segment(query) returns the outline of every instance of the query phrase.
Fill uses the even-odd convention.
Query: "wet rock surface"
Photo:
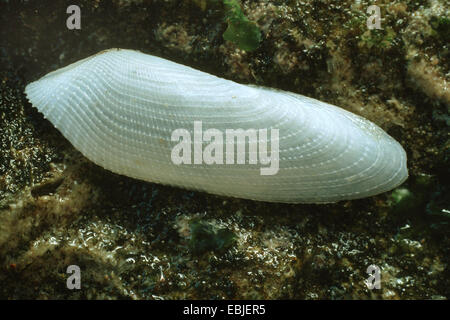
[[[448,6],[442,1],[380,1],[384,30],[368,30],[366,25],[368,1],[240,1],[242,11],[261,31],[260,47],[248,53],[222,37],[228,25],[221,1],[99,1],[80,1],[81,30],[67,30],[67,1],[0,2],[0,155],[0,298],[78,299],[187,299],[447,299],[450,294],[448,259],[450,255],[449,218],[449,87]],[[23,93],[25,85],[51,71],[105,49],[114,47],[135,49],[176,61],[231,80],[279,88],[310,96],[342,107],[365,117],[378,124],[402,144],[407,152],[410,177],[399,189],[371,198],[325,205],[283,205],[220,197],[138,181],[108,172],[87,160],[65,140],[63,136],[28,103]],[[66,286],[68,265],[79,265],[82,273],[82,290],[69,290]],[[368,278],[366,268],[376,264],[381,270],[381,289],[369,290],[364,281]]]

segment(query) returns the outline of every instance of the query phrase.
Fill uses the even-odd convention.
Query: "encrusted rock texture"
[[[361,1],[323,0],[237,1],[244,15],[256,24],[261,33],[260,46],[249,52],[222,38],[227,26],[225,7],[220,0],[162,1],[78,1],[81,11],[81,30],[69,30],[66,26],[68,1],[0,1],[0,299],[420,299],[448,299],[450,295],[449,262],[450,253],[449,156],[450,95],[449,86],[449,9],[444,0]],[[114,47],[135,49],[175,61],[237,82],[261,85],[295,92],[337,105],[369,119],[380,126],[403,145],[408,155],[409,179],[397,189],[375,197],[324,205],[283,205],[221,197],[139,181],[106,171],[87,160],[25,99],[24,86],[49,72],[102,50]],[[381,30],[369,30],[366,24],[368,7],[376,3],[381,9]],[[66,285],[68,265],[78,265],[81,270],[81,289],[69,290]],[[381,289],[369,289],[365,282],[369,265],[377,265],[381,271]]]

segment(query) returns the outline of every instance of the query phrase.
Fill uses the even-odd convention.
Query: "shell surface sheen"
[[[300,203],[323,203],[367,197],[393,189],[407,179],[406,155],[401,145],[370,121],[335,106],[296,94],[268,88],[240,84],[211,75],[180,64],[132,50],[112,49],[97,54],[50,73],[27,86],[25,90],[28,99],[76,148],[90,160],[112,172],[143,180],[226,196],[273,202]],[[242,164],[174,164],[170,155],[177,142],[170,140],[175,129],[186,129],[194,137],[194,121],[201,121],[203,130],[216,129],[224,133],[229,129],[267,129],[269,138],[272,129],[278,129],[279,171],[272,175],[261,175],[260,168],[269,166],[248,163]],[[249,159],[248,140],[244,155]],[[236,157],[243,151],[236,147]]]

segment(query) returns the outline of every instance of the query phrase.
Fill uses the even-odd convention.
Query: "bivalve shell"
[[[297,94],[261,87],[239,84],[157,57],[130,50],[112,49],[97,54],[50,73],[27,86],[25,91],[30,102],[85,156],[100,166],[116,173],[143,180],[221,195],[271,202],[301,203],[320,203],[367,197],[393,189],[407,178],[406,155],[401,145],[370,121],[335,106]]]

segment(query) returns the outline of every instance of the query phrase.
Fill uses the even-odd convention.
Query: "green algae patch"
[[[400,212],[404,212],[415,208],[416,203],[414,195],[411,191],[405,188],[397,188],[392,192],[391,197],[391,203],[393,206],[394,210]]]
[[[236,235],[231,231],[226,228],[221,228],[211,223],[206,222],[198,219],[195,219],[189,223],[190,227],[191,238],[189,244],[192,251],[197,254],[201,254],[206,252],[211,251],[219,253],[223,253],[234,245],[236,241]]]
[[[417,214],[421,214],[430,197],[430,190],[434,181],[433,177],[426,175],[419,175],[413,178],[409,188],[400,187],[394,190],[391,194],[390,201],[389,201],[392,208],[391,212],[395,214],[406,215]]]
[[[224,40],[230,41],[237,45],[241,49],[247,51],[252,51],[258,48],[261,40],[261,33],[257,25],[246,17],[242,11],[237,0],[224,0],[224,4],[226,12],[226,19],[228,26],[223,35]]]
[[[420,226],[420,228],[433,230],[435,236],[444,233],[448,233],[448,228],[450,216],[450,206],[448,198],[448,187],[439,183],[435,177],[423,174],[413,178],[408,188],[401,187],[394,190],[391,194],[389,202],[391,206],[391,213],[408,218],[408,220],[414,221],[416,226]]]
[[[395,37],[396,36],[395,31],[391,28],[387,28],[384,30],[377,30],[379,29],[368,30],[361,35],[361,40],[358,45],[362,48],[372,49],[373,48],[388,49],[392,47],[394,43]]]
[[[442,40],[446,42],[450,42],[450,19],[447,17],[432,17],[430,20],[430,24],[437,37],[441,38]]]

